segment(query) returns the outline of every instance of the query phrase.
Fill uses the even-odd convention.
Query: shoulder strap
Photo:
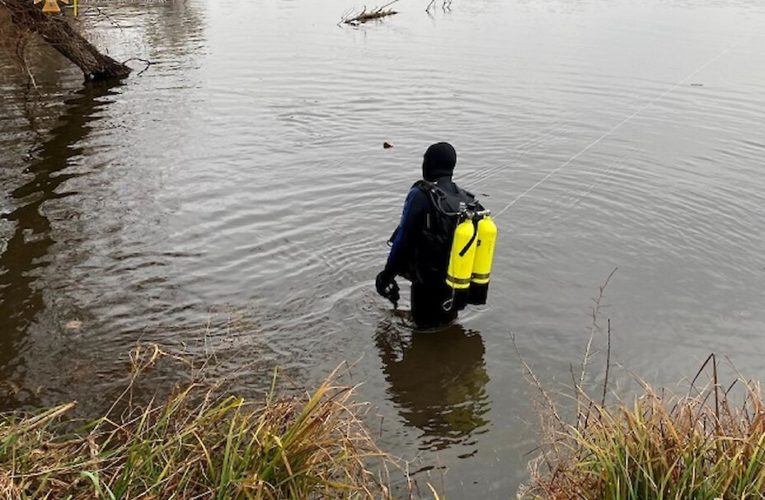
[[[449,212],[443,209],[442,202],[449,194],[435,183],[421,179],[416,182],[412,185],[412,189],[418,189],[427,194],[428,194],[433,205],[438,211],[446,215],[451,216],[457,215],[457,213]],[[476,204],[481,205],[472,193],[457,186],[458,191],[457,196],[468,205],[475,203]]]
[[[412,189],[418,189],[427,194],[434,208],[440,212],[449,215],[446,211],[442,209],[442,205],[441,200],[446,199],[447,193],[435,183],[421,179],[420,179],[413,184]]]
[[[425,192],[430,192],[431,189],[439,189],[435,183],[427,181],[421,178],[412,185],[411,189],[419,189]]]

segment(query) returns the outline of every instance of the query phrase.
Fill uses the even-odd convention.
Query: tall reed
[[[519,493],[520,498],[567,499],[737,499],[765,497],[765,407],[759,385],[739,379],[725,389],[717,381],[717,360],[711,354],[695,378],[688,395],[674,396],[643,385],[643,393],[631,403],[606,404],[581,395],[576,422],[566,423],[555,413],[547,412],[544,420],[544,441],[539,457],[530,464],[531,481]],[[703,389],[695,390],[696,379],[705,368],[712,370],[712,381]]]
[[[334,373],[313,392],[303,397],[281,398],[257,402],[230,395],[216,396],[214,391],[202,384],[192,383],[175,391],[169,397],[140,406],[126,398],[124,411],[89,422],[77,432],[66,431],[64,424],[75,403],[64,404],[32,415],[0,415],[0,498],[16,499],[61,498],[84,499],[171,498],[253,499],[304,498],[377,498],[390,496],[384,482],[370,467],[371,461],[389,460],[376,446],[360,419],[361,408],[351,401],[352,389],[334,384]],[[155,361],[160,352],[156,347],[149,363]]]

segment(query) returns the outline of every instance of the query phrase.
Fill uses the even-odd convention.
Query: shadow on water
[[[24,354],[30,328],[46,307],[44,285],[39,279],[40,271],[53,261],[48,251],[55,243],[51,221],[46,214],[43,206],[46,202],[75,195],[75,192],[60,192],[59,187],[68,180],[83,174],[65,172],[72,158],[82,154],[82,149],[77,145],[91,132],[93,122],[99,120],[98,111],[113,101],[103,98],[115,94],[116,83],[105,85],[90,85],[81,89],[65,102],[66,109],[57,126],[50,131],[48,139],[36,149],[32,163],[23,171],[27,181],[12,191],[9,196],[16,208],[0,217],[14,224],[13,232],[0,252],[0,318],[4,319],[0,334],[0,409],[20,404],[34,404],[35,396],[31,388],[14,386],[13,381],[23,378],[26,371]]]
[[[466,330],[458,323],[438,332],[413,332],[387,320],[379,324],[375,340],[383,366],[383,371],[389,386],[388,393],[406,424],[422,431],[420,448],[424,450],[440,450],[456,444],[471,445],[470,438],[477,433],[484,431],[489,423],[486,417],[491,405],[485,388],[489,380],[484,359],[485,349],[482,337],[478,332]]]

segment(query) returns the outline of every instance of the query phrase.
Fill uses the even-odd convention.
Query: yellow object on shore
[[[44,0],[44,3],[43,7],[42,12],[47,13],[61,13],[61,9],[58,3],[60,1],[68,5],[72,0]],[[78,0],[73,0],[73,10],[74,16],[78,16]],[[34,0],[34,4],[40,4],[43,0]]]
[[[61,11],[59,6],[57,0],[45,0],[45,2],[42,11],[45,13],[60,13]]]

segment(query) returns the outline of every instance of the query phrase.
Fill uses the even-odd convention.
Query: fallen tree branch
[[[11,22],[20,29],[34,32],[52,47],[81,69],[86,79],[91,81],[96,80],[119,79],[127,77],[130,73],[130,69],[101,52],[71,26],[65,18],[58,16],[48,16],[34,5],[32,1],[24,0],[0,0],[0,8],[4,8],[10,15]]]
[[[399,0],[392,0],[392,1],[382,6],[374,8],[368,11],[365,5],[361,12],[355,13],[350,11],[343,15],[341,18],[340,24],[345,24],[358,25],[369,21],[386,17],[397,14],[398,12],[390,8],[388,8]]]
[[[132,57],[128,59],[127,59],[119,64],[126,65],[127,62],[136,61],[141,62],[145,64],[145,66],[141,71],[136,74],[136,76],[139,76],[149,69],[149,67],[154,64],[154,62],[143,58],[136,57]]]

